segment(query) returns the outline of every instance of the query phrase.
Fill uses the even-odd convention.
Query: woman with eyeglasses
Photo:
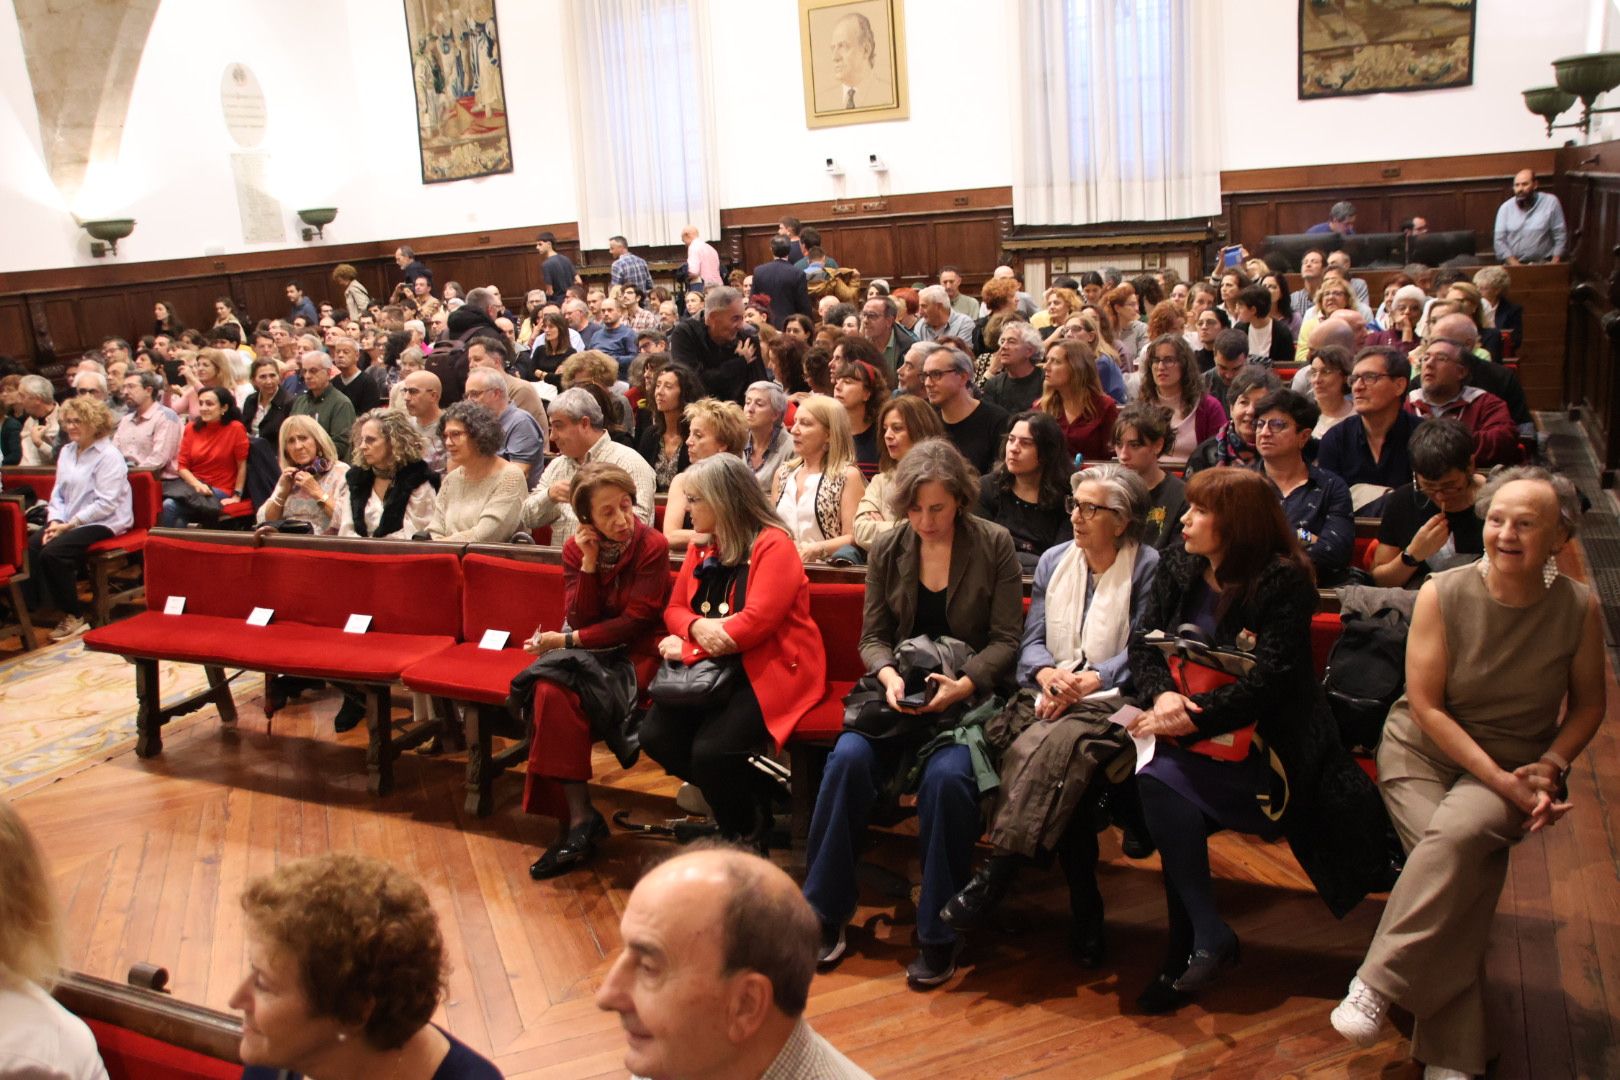
[[[1484,552],[1483,523],[1475,511],[1475,500],[1487,478],[1475,470],[1475,443],[1472,435],[1458,420],[1432,417],[1414,428],[1407,445],[1413,471],[1412,483],[1393,489],[1385,499],[1373,559],[1372,577],[1377,586],[1416,589],[1431,573],[1477,560]]]
[[[1302,367],[1306,365],[1312,336],[1316,327],[1335,311],[1342,309],[1354,309],[1355,301],[1349,285],[1342,277],[1328,275],[1318,289],[1313,305],[1304,315],[1298,337],[1295,343],[1295,363]]]
[[[1003,527],[1012,535],[1020,566],[1025,573],[1032,572],[1045,551],[1059,543],[1068,523],[1064,504],[1073,467],[1064,434],[1052,417],[1039,411],[1026,411],[1015,416],[1006,437],[1001,458],[981,484],[977,514]]]
[[[1138,400],[1145,404],[1154,405],[1171,410],[1172,438],[1165,450],[1170,457],[1186,459],[1202,441],[1218,434],[1227,421],[1225,410],[1217,399],[1206,392],[1204,378],[1199,370],[1193,353],[1180,333],[1167,333],[1154,339],[1146,349],[1147,367],[1138,389]]]
[[[976,927],[1005,895],[1020,867],[1031,859],[1057,852],[1069,884],[1071,910],[1070,951],[1076,961],[1090,967],[1102,962],[1104,911],[1095,873],[1098,851],[1093,810],[1107,785],[1099,769],[1052,769],[1033,762],[1048,738],[1058,737],[1057,729],[1089,696],[1124,687],[1129,677],[1128,641],[1135,620],[1145,608],[1160,555],[1143,537],[1150,501],[1141,477],[1121,464],[1107,463],[1073,474],[1071,496],[1066,499],[1069,537],[1039,557],[1017,665],[1019,686],[1040,693],[1035,705],[1036,722],[1003,753],[997,807],[989,831],[992,854],[969,884],[946,903],[940,917],[958,931]],[[1071,758],[1085,755],[1086,743],[1075,741]]]
[[[1180,538],[1180,519],[1186,510],[1185,487],[1182,478],[1164,469],[1160,462],[1169,432],[1170,411],[1162,407],[1138,402],[1127,406],[1121,411],[1114,430],[1114,451],[1118,462],[1137,474],[1148,488],[1151,505],[1143,526],[1142,543],[1162,551]]]
[[[497,456],[505,440],[499,423],[488,410],[467,400],[450,405],[440,416],[440,434],[447,453],[449,469],[440,486],[427,532],[432,539],[464,543],[506,543],[517,529],[528,487],[522,468]]]
[[[1331,428],[1355,414],[1349,383],[1352,370],[1351,351],[1341,346],[1328,345],[1314,350],[1310,353],[1310,387],[1321,414],[1313,430],[1313,437],[1319,439]]]

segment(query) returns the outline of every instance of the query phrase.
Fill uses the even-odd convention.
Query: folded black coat
[[[598,652],[574,648],[553,650],[540,656],[512,679],[507,705],[508,711],[522,727],[532,728],[535,684],[542,678],[576,693],[596,739],[623,735],[631,725],[638,698],[636,672],[627,650],[620,648]]]

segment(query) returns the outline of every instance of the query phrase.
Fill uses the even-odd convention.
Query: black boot
[[[1019,863],[1019,856],[999,853],[991,856],[964,888],[947,902],[940,914],[943,921],[957,931],[965,931],[978,926],[1003,898],[1015,877]]]
[[[1156,852],[1156,846],[1147,827],[1133,777],[1111,789],[1108,798],[1108,804],[1111,820],[1122,830],[1121,843],[1122,853],[1131,859],[1146,859]]]
[[[603,733],[602,741],[613,752],[621,767],[628,770],[636,764],[641,752],[639,733],[639,720],[642,713],[638,710],[622,724],[611,722],[605,725],[606,729]]]
[[[1060,842],[1059,859],[1070,891],[1071,927],[1069,937],[1070,955],[1075,962],[1089,968],[1101,965],[1105,952],[1105,930],[1103,902],[1096,881],[1096,866],[1098,854],[1097,835],[1083,816],[1078,815]]]
[[[357,727],[366,717],[366,704],[364,698],[346,691],[343,694],[343,702],[334,718],[334,732],[343,733]]]

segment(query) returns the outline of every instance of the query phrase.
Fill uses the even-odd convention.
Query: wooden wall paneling
[[[835,228],[831,226],[822,230],[823,247],[827,254],[836,259],[840,266],[858,268],[864,278],[881,277],[892,278],[896,271],[896,246],[893,223],[873,223],[869,224],[852,224]]]
[[[23,360],[33,355],[33,337],[27,305],[21,298],[8,298],[0,301],[0,355],[18,360]]]
[[[957,265],[964,278],[964,285],[982,286],[1001,262],[1005,232],[1010,225],[1010,212],[942,221],[935,223],[935,265],[930,275],[937,272],[938,266],[949,263]]]
[[[79,299],[78,304],[83,339],[93,344],[87,347],[98,348],[102,339],[113,335],[135,344],[141,335],[136,330],[146,331],[151,328],[150,306],[136,308],[127,293],[120,291],[101,291],[85,295]],[[138,321],[136,315],[142,312],[146,313],[145,322]]]
[[[44,314],[53,348],[59,357],[65,357],[89,347],[85,343],[88,331],[79,324],[79,304],[76,298],[59,296],[45,299],[38,305]]]
[[[895,225],[895,247],[897,254],[896,277],[906,280],[918,279],[935,280],[941,262],[936,255],[938,235],[943,229],[937,223],[926,222],[902,222]]]

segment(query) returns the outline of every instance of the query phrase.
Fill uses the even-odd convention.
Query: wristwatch
[[[1415,569],[1423,565],[1423,561],[1412,556],[1408,550],[1402,549],[1399,556],[1401,563],[1407,567]]]

